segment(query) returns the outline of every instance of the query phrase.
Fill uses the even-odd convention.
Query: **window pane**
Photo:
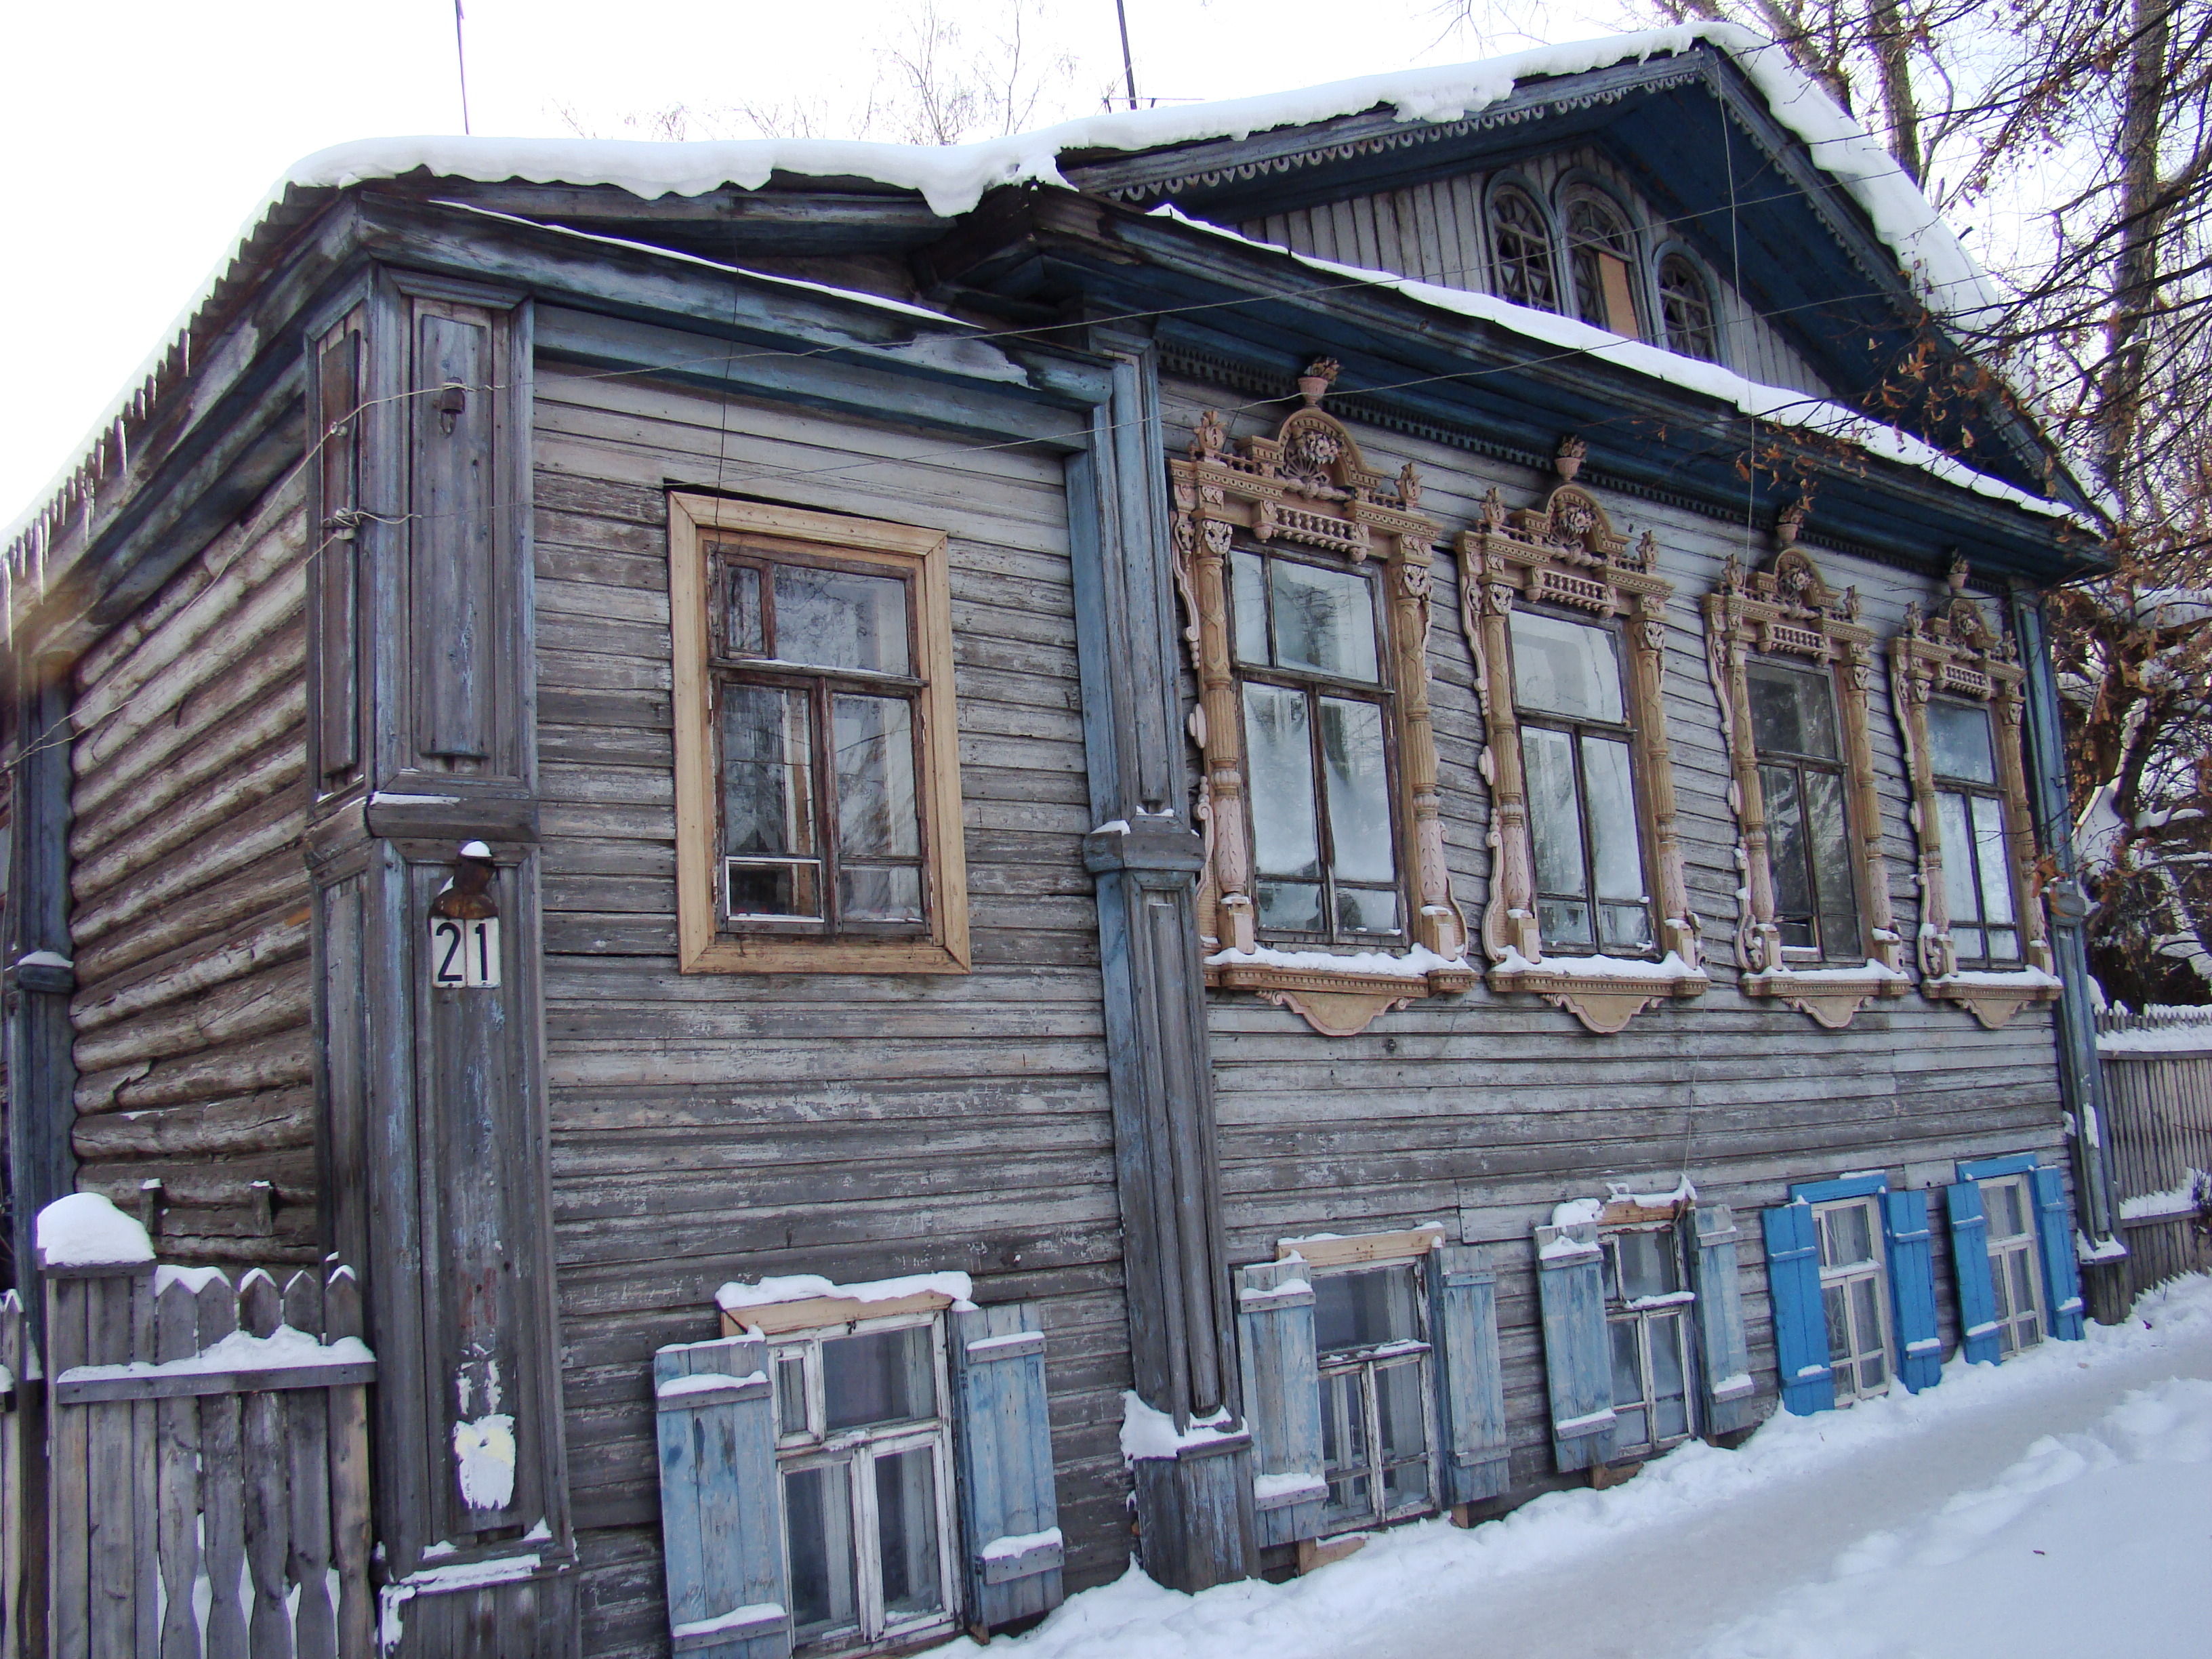
[[[1627,1300],[1672,1293],[1680,1288],[1672,1229],[1624,1233],[1616,1235],[1612,1242],[1616,1254],[1621,1296]]]
[[[2021,954],[2018,935],[2012,928],[1996,928],[1989,931],[1986,948],[1989,957],[1993,961],[2017,961]]]
[[[805,1382],[805,1362],[800,1357],[779,1358],[775,1365],[775,1389],[780,1435],[804,1434],[808,1429]]]
[[[1759,661],[1747,666],[1747,683],[1754,750],[1761,756],[1788,754],[1832,759],[1838,757],[1838,741],[1829,679],[1826,675]]]
[[[911,705],[904,699],[840,694],[831,698],[839,850],[843,856],[918,856],[921,849]]]
[[[1973,842],[1969,817],[1969,796],[1950,792],[1938,792],[1939,830],[1944,866],[1944,885],[1949,916],[1954,923],[1972,923],[1980,919],[1972,857]],[[1969,954],[1980,955],[1978,948]]]
[[[916,1326],[823,1341],[821,1351],[825,1403],[825,1428],[830,1431],[876,1424],[926,1419],[936,1413],[932,1358],[927,1327]]]
[[[1988,709],[1981,707],[1932,700],[1926,706],[1932,770],[1936,775],[1985,783],[1996,781]]]
[[[1320,702],[1322,748],[1332,842],[1333,873],[1344,881],[1386,882],[1395,877],[1382,710],[1376,704],[1324,697]]]
[[[1625,723],[1625,706],[1613,636],[1610,630],[1516,608],[1510,615],[1516,700],[1519,708],[1618,724]]]
[[[1863,1352],[1878,1349],[1885,1346],[1881,1326],[1879,1290],[1873,1277],[1868,1276],[1851,1280],[1852,1309],[1855,1335]]]
[[[767,653],[762,605],[762,572],[755,567],[732,565],[727,568],[728,589],[724,634],[724,649],[728,654],[760,656]]]
[[[842,1464],[785,1472],[783,1482],[793,1638],[806,1640],[831,1629],[856,1624],[859,1618],[848,1468]]]
[[[1318,837],[1307,699],[1302,692],[1249,683],[1243,688],[1255,868],[1260,875],[1313,878],[1320,875]]]
[[[1799,789],[1799,773],[1795,767],[1760,766],[1759,782],[1765,799],[1769,839],[1769,861],[1777,915],[1794,921],[1810,917],[1814,911],[1807,858],[1808,840],[1806,805]],[[1803,943],[1811,944],[1809,930],[1797,929]],[[1786,944],[1800,942],[1785,936]]]
[[[1839,1363],[1848,1359],[1851,1352],[1847,1301],[1844,1288],[1839,1285],[1824,1287],[1823,1302],[1828,1344],[1831,1359]]]
[[[1385,1507],[1394,1510],[1427,1501],[1429,1483],[1426,1411],[1426,1366],[1415,1360],[1376,1367],[1374,1375],[1381,1458],[1385,1465]]]
[[[1368,1467],[1365,1411],[1362,1391],[1363,1370],[1357,1369],[1321,1377],[1323,1475],[1329,1480],[1329,1494],[1325,1514],[1332,1523],[1352,1518],[1365,1519],[1372,1510],[1368,1480],[1354,1473]]]
[[[775,566],[775,655],[780,660],[903,675],[909,672],[906,583],[899,578],[872,576],[797,566]]]
[[[1983,1188],[1992,1241],[2018,1237],[2027,1231],[2019,1185],[2012,1182],[1985,1184]]]
[[[818,921],[821,916],[820,869],[817,861],[732,859],[725,862],[726,910],[732,920]]]
[[[1608,1326],[1611,1346],[1613,1383],[1613,1404],[1617,1407],[1641,1405],[1644,1397],[1639,1336],[1639,1322],[1633,1317],[1612,1321]]]
[[[1260,555],[1239,550],[1231,555],[1232,607],[1236,639],[1236,653],[1240,661],[1264,665],[1270,660],[1267,647],[1264,562]]]
[[[1393,934],[1399,932],[1397,895],[1394,892],[1340,886],[1337,892],[1340,931],[1350,933]]]
[[[930,1613],[940,1609],[943,1601],[939,1553],[933,1452],[927,1446],[876,1458],[874,1464],[883,1597],[885,1613],[894,1617]]]
[[[2012,1312],[2021,1315],[2030,1315],[2035,1307],[2035,1296],[2032,1275],[2034,1270],[2030,1250],[2020,1249],[2010,1253],[2008,1259],[2012,1283]]]
[[[728,854],[762,854],[802,855],[818,854],[814,815],[811,702],[806,692],[726,683],[720,688],[724,852]]]
[[[1316,1350],[1327,1353],[1371,1346],[1391,1341],[1413,1339],[1417,1335],[1413,1304],[1413,1268],[1399,1267],[1321,1275],[1313,1279],[1316,1294],[1315,1322]]]
[[[1265,931],[1316,933],[1325,931],[1322,889],[1318,883],[1296,883],[1263,878],[1255,883],[1258,927]]]
[[[1270,560],[1275,661],[1279,665],[1372,683],[1378,678],[1375,617],[1370,586],[1364,574],[1323,569],[1286,560]]]
[[[1843,781],[1837,774],[1808,769],[1801,775],[1807,811],[1810,858],[1817,884],[1821,948],[1828,957],[1844,957],[1856,954],[1861,943],[1853,896],[1850,848],[1847,832]]]
[[[1872,1226],[1868,1206],[1854,1202],[1820,1212],[1822,1267],[1830,1268],[1847,1267],[1874,1260]]]
[[[1578,896],[1587,896],[1587,885],[1583,869],[1580,809],[1574,770],[1572,738],[1567,733],[1534,726],[1523,726],[1521,736],[1529,809],[1536,885],[1540,893]]]
[[[1540,941],[1554,945],[1595,945],[1597,938],[1592,927],[1590,906],[1540,899],[1537,908]]]
[[[921,870],[913,866],[882,866],[846,864],[839,868],[838,886],[841,916],[848,921],[919,923],[924,921]]]
[[[1655,1440],[1675,1437],[1688,1433],[1686,1373],[1683,1357],[1686,1322],[1679,1314],[1653,1317],[1648,1322],[1647,1336],[1650,1357],[1654,1410],[1653,1434]]]
[[[1630,747],[1626,743],[1585,735],[1582,744],[1586,804],[1589,817],[1596,897],[1642,903],[1644,890],[1631,770]]]
[[[2002,803],[1988,796],[1972,797],[1972,810],[1983,901],[1983,919],[1991,923],[2008,923],[2015,919]]]

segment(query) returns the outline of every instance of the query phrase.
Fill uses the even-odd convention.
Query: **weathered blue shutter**
[[[1609,1344],[1605,1316],[1601,1254],[1595,1223],[1579,1223],[1565,1227],[1539,1226],[1535,1231],[1545,1353],[1557,1467],[1568,1472],[1604,1462],[1611,1455],[1614,1420]]]
[[[966,1546],[967,1622],[987,1629],[1056,1607],[1062,1599],[1063,1541],[1057,1521],[1056,1492],[1044,1359],[1045,1340],[1033,1306],[999,1304],[951,1314],[954,1374],[959,1413],[957,1439],[960,1508]]]
[[[2061,1171],[2039,1167],[2031,1172],[2037,1209],[2039,1243],[2043,1261],[2051,1333],[2060,1340],[2077,1340],[2084,1339],[2083,1303],[2073,1241],[2074,1229]]]
[[[1972,1363],[1997,1364],[2001,1356],[1996,1319],[1993,1275],[1988,1249],[1987,1222],[1978,1182],[1967,1180],[1946,1188],[1946,1202],[1951,1236],[1963,1356]]]
[[[1909,1391],[1916,1392],[1941,1382],[1942,1351],[1935,1299],[1932,1243],[1924,1190],[1883,1192],[1881,1200],[1886,1233],[1895,1340],[1899,1352],[1898,1375]]]
[[[785,1589],[783,1521],[775,1459],[774,1414],[762,1340],[741,1336],[662,1348],[654,1361],[665,1566],[672,1650],[690,1659],[784,1659],[791,1651],[791,1627]]]
[[[1739,1263],[1740,1235],[1728,1205],[1710,1205],[1696,1208],[1696,1308],[1702,1353],[1706,1431],[1722,1434],[1749,1425],[1757,1415],[1741,1304]]]
[[[1503,1380],[1497,1337],[1495,1276],[1485,1250],[1474,1246],[1442,1245],[1430,1254],[1431,1336],[1436,1358],[1444,1455],[1442,1461],[1443,1502],[1449,1506],[1499,1495],[1507,1490],[1509,1450]]]
[[[1802,1200],[1765,1210],[1762,1215],[1772,1324],[1784,1406],[1793,1414],[1806,1415],[1834,1408],[1833,1381],[1820,1287],[1818,1253],[1810,1204]]]
[[[1327,1489],[1322,1473],[1323,1462],[1314,1313],[1315,1297],[1302,1259],[1244,1267],[1237,1272],[1238,1337],[1244,1406],[1254,1448],[1255,1509],[1261,1547],[1279,1546],[1319,1536]]]

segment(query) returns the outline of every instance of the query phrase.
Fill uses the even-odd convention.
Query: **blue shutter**
[[[1694,1217],[1697,1245],[1695,1287],[1707,1432],[1719,1434],[1746,1426],[1758,1418],[1741,1312],[1739,1263],[1740,1235],[1728,1206],[1714,1205],[1697,1207]]]
[[[2084,1339],[2083,1303],[2073,1241],[2072,1218],[2060,1170],[2039,1167],[2031,1173],[2038,1214],[2039,1243],[2042,1255],[2051,1333],[2060,1340],[2077,1340]]]
[[[1605,1316],[1601,1254],[1594,1222],[1563,1227],[1539,1226],[1535,1231],[1545,1353],[1557,1467],[1564,1472],[1603,1463],[1611,1455],[1614,1424],[1609,1344]]]
[[[1784,1405],[1792,1414],[1805,1415],[1834,1408],[1833,1382],[1820,1287],[1818,1255],[1810,1204],[1800,1200],[1762,1212],[1774,1340]]]
[[[1326,1497],[1314,1315],[1315,1297],[1303,1259],[1243,1267],[1237,1273],[1238,1339],[1244,1407],[1253,1442],[1255,1503],[1261,1547],[1279,1546],[1320,1536]]]
[[[1470,1245],[1437,1246],[1429,1257],[1431,1340],[1437,1360],[1444,1455],[1442,1461],[1443,1502],[1452,1506],[1495,1496],[1508,1490],[1509,1452],[1504,1388],[1497,1336],[1495,1277],[1485,1250]]]
[[[775,1449],[775,1422],[763,1344],[757,1337],[741,1336],[661,1348],[654,1360],[665,1565],[672,1651],[690,1659],[785,1659],[791,1652],[790,1621],[785,1589],[783,1522]]]
[[[951,1314],[954,1380],[958,1407],[958,1489],[964,1540],[967,1622],[987,1629],[1056,1607],[1062,1599],[1063,1541],[1059,1528],[1044,1357],[1045,1340],[1033,1306],[1000,1304]]]
[[[1994,1286],[1988,1248],[1986,1217],[1978,1182],[1966,1181],[1945,1188],[1951,1236],[1963,1355],[1971,1363],[1998,1364],[2000,1347],[1996,1324]]]
[[[1884,1192],[1881,1200],[1886,1233],[1899,1376],[1909,1391],[1916,1392],[1940,1382],[1942,1355],[1935,1299],[1932,1246],[1924,1190]]]

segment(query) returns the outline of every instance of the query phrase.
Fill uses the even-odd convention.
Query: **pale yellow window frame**
[[[949,586],[949,538],[944,532],[804,509],[673,492],[668,496],[679,967],[684,973],[965,973],[971,964],[963,847]],[[716,531],[813,544],[842,562],[882,565],[911,576],[915,594],[919,667],[925,684],[917,699],[924,781],[920,790],[926,848],[927,933],[911,938],[807,938],[739,932],[720,920],[715,872],[720,791],[714,752],[708,582],[709,542]]]

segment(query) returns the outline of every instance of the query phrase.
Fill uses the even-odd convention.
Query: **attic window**
[[[1625,220],[1612,204],[1598,198],[1585,196],[1575,199],[1568,208],[1567,228],[1577,316],[1585,323],[1632,338],[1639,333],[1632,288],[1634,240]]]
[[[1659,264],[1659,289],[1666,347],[1677,354],[1717,363],[1720,360],[1712,294],[1703,275],[1687,257],[1679,253],[1664,255]]]
[[[1525,191],[1510,187],[1497,191],[1490,204],[1495,283],[1498,294],[1518,304],[1550,311],[1560,309],[1549,226],[1540,209]]]

